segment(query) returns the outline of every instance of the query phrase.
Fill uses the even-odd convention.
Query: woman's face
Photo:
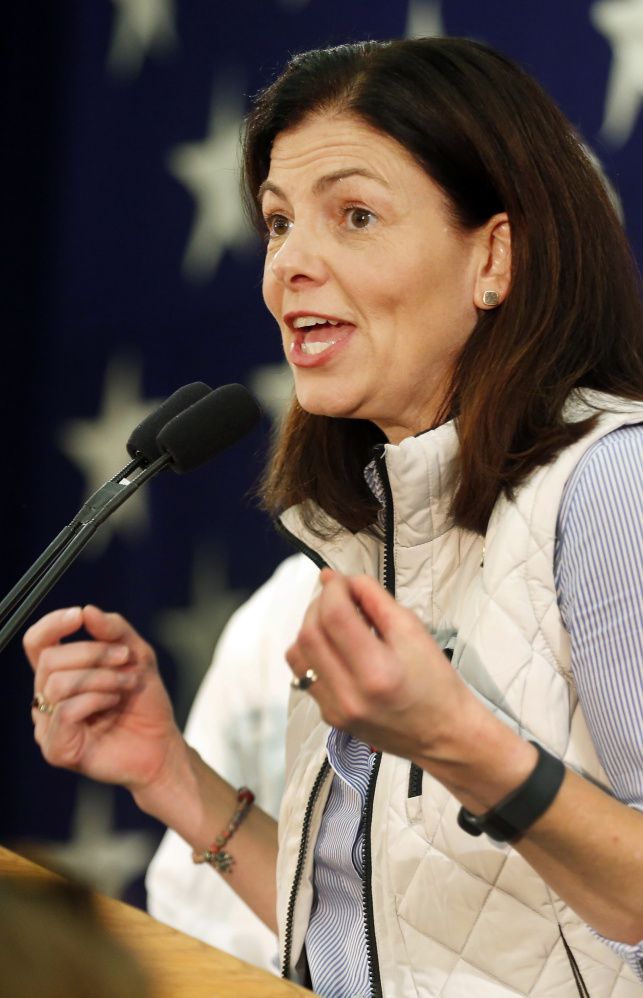
[[[297,396],[302,407],[312,413],[373,420],[393,443],[430,427],[440,405],[455,360],[477,321],[483,290],[498,288],[490,278],[492,231],[500,232],[505,215],[475,231],[463,232],[452,222],[444,194],[400,144],[349,114],[319,114],[278,135],[273,146],[269,176],[262,188],[262,204],[269,234],[263,284],[264,301],[280,326],[286,356],[294,371]]]

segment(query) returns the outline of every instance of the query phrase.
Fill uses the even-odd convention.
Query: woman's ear
[[[504,301],[509,291],[511,282],[511,230],[507,213],[500,213],[493,216],[479,229],[477,234],[480,240],[480,264],[475,284],[474,295],[474,303],[478,308],[487,310],[495,307]]]

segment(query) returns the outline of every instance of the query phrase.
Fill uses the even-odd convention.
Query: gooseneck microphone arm
[[[145,468],[132,482],[121,474],[104,485],[87,501],[69,526],[64,529],[2,603],[12,604],[5,610],[1,619],[17,604],[27,588],[30,590],[8,621],[0,631],[0,653],[22,627],[33,611],[77,557],[103,522],[148,480],[171,464],[173,458],[168,454],[163,454]],[[138,462],[132,462],[126,467],[131,471],[136,469]],[[25,588],[24,581],[30,575],[30,585]],[[20,587],[20,594],[12,597]],[[58,544],[54,554],[50,552]],[[39,571],[34,571],[40,562]]]
[[[115,494],[114,488],[141,465],[142,459],[132,461],[107,483],[100,488],[83,506],[71,523],[65,526],[7,595],[0,603],[0,623],[6,618],[32,588],[87,521],[87,514],[91,508],[97,510]]]
[[[201,382],[196,382],[181,387],[143,420],[132,432],[126,446],[132,460],[122,470],[90,497],[71,522],[64,528],[0,603],[0,624],[25,597],[83,526],[112,496],[119,493],[123,480],[138,469],[152,462],[163,453],[156,441],[158,434],[171,420],[207,395],[212,394],[212,388]]]
[[[0,632],[0,653],[16,634],[36,607],[83,549],[101,524],[146,482],[155,475],[169,467],[181,475],[208,462],[227,447],[239,440],[255,426],[261,415],[261,410],[252,395],[242,385],[227,385],[213,391],[205,384],[198,382],[178,390],[134,430],[126,446],[133,460],[86,501],[69,525],[63,529],[0,604],[0,621],[12,614]],[[136,478],[130,480],[128,475],[141,468]]]

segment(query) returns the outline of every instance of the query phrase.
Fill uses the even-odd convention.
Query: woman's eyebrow
[[[260,186],[257,195],[257,199],[260,203],[263,199],[264,195],[268,192],[275,194],[276,196],[285,200],[287,199],[285,193],[280,187],[269,180],[265,180]]]
[[[320,193],[337,182],[355,176],[359,176],[374,180],[389,189],[390,185],[380,176],[365,168],[354,167],[336,171],[318,178],[313,187],[313,193]]]
[[[365,168],[354,167],[335,171],[318,178],[313,185],[313,194],[319,194],[335,183],[353,176],[359,176],[376,181],[389,190],[391,185],[382,177]],[[265,193],[270,192],[287,201],[287,194],[276,184],[268,179],[261,184],[258,193],[258,201],[262,200]]]

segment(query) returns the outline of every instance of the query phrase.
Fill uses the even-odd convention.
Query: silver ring
[[[317,674],[313,669],[309,669],[303,677],[294,677],[291,681],[291,687],[296,690],[305,691],[309,689],[319,678]]]
[[[31,702],[31,707],[42,713],[53,713],[54,706],[48,703],[41,693],[36,693]]]

